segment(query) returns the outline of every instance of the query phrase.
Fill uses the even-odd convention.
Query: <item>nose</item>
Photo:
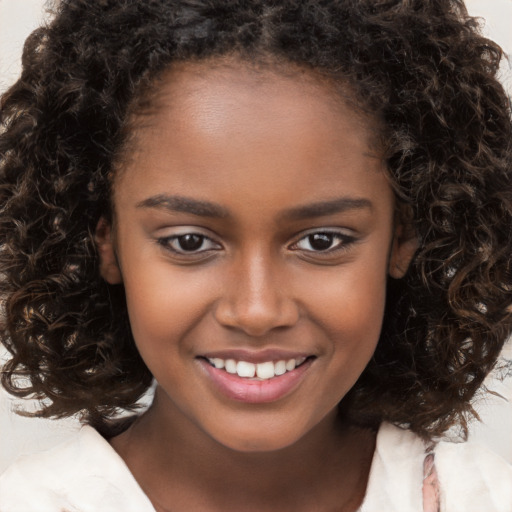
[[[253,337],[260,337],[275,329],[292,327],[298,320],[300,315],[298,302],[286,291],[290,288],[284,281],[283,273],[278,271],[269,260],[262,257],[252,257],[240,262],[234,269],[215,308],[215,315],[217,322],[226,327],[237,329]]]

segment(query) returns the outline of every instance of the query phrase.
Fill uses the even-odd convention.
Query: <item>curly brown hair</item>
[[[110,286],[100,276],[93,234],[100,217],[110,215],[111,172],[127,138],[130,113],[141,107],[157,77],[175,60],[202,59],[229,54],[255,62],[270,56],[275,64],[290,63],[315,70],[351,87],[357,107],[380,121],[390,177],[398,199],[409,207],[420,246],[408,273],[402,280],[390,280],[383,330],[374,356],[341,406],[354,421],[369,425],[386,419],[425,436],[438,435],[454,424],[464,427],[472,410],[471,399],[493,367],[512,326],[512,130],[509,100],[495,77],[502,53],[499,47],[479,34],[477,20],[469,17],[461,0],[66,0],[56,3],[53,22],[35,31],[25,43],[22,77],[1,98],[0,171],[0,291],[4,310],[0,338],[12,356],[3,369],[2,384],[13,395],[43,399],[38,416],[63,417],[82,411],[85,420],[101,429],[121,409],[132,410],[153,379],[138,353],[130,331],[122,285]]]

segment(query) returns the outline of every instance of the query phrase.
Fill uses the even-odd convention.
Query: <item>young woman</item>
[[[3,342],[13,356],[4,369],[3,384],[12,394],[41,398],[40,417],[61,417],[80,413],[85,425],[77,439],[54,450],[19,461],[0,478],[0,510],[247,511],[506,511],[512,506],[512,470],[501,458],[471,446],[436,441],[450,427],[466,428],[473,395],[494,365],[511,327],[511,124],[508,100],[494,76],[502,53],[481,35],[458,1],[199,1],[71,0],[58,3],[53,23],[35,32],[26,43],[23,77],[2,97],[1,154]],[[157,387],[150,410],[120,422],[119,410],[132,410],[154,379]]]

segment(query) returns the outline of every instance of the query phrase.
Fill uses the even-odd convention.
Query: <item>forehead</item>
[[[375,147],[380,134],[377,121],[359,109],[347,83],[342,80],[335,80],[319,72],[289,63],[279,64],[272,62],[250,62],[233,57],[219,57],[201,61],[175,62],[156,79],[138,107],[134,108],[134,122],[130,124],[134,136],[146,129],[158,130],[170,124],[177,130],[181,129],[180,123],[185,123],[189,129],[193,123],[201,123],[204,130],[209,129],[212,135],[226,132],[226,116],[238,112],[240,124],[250,125],[253,130],[265,125],[269,120],[286,128],[287,123],[297,126],[297,121],[308,121],[312,126],[320,122],[323,128],[337,130],[337,125],[329,126],[333,111],[350,118],[350,122],[358,127],[359,135],[363,134],[368,147]],[[132,144],[132,150],[138,145]]]
[[[346,87],[341,87],[313,72],[289,65],[285,67],[257,66],[242,62],[210,61],[175,64],[156,81],[147,108],[133,118],[134,131],[128,154],[114,183],[114,197],[121,184],[128,184],[126,190],[140,198],[143,189],[150,195],[179,192],[184,195],[204,199],[213,197],[226,204],[234,202],[230,192],[237,189],[246,201],[255,200],[264,193],[271,206],[288,202],[291,208],[293,203],[321,201],[344,192],[332,190],[335,185],[357,195],[369,188],[375,188],[376,194],[384,181],[382,170],[382,158],[373,142],[376,137],[375,123],[347,104],[350,99]],[[351,182],[357,191],[348,190]]]

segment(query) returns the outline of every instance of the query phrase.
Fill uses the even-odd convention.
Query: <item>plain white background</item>
[[[13,414],[14,402],[4,391],[0,391],[0,473],[18,455],[46,448],[74,435],[79,425],[76,419],[58,420],[27,419]],[[45,19],[44,8],[45,0],[0,0],[0,91],[5,90],[20,74],[20,59],[23,42],[27,35]],[[476,407],[484,420],[482,424],[474,423],[471,430],[470,437],[482,442],[512,462],[512,377],[504,381],[490,377],[487,382],[490,388],[510,401],[490,395],[477,400]],[[512,56],[512,0],[466,0],[469,13],[485,18],[484,32],[501,45]],[[512,77],[511,64],[503,61],[502,81],[512,94]],[[504,352],[505,357],[512,360],[512,346],[509,342]]]

